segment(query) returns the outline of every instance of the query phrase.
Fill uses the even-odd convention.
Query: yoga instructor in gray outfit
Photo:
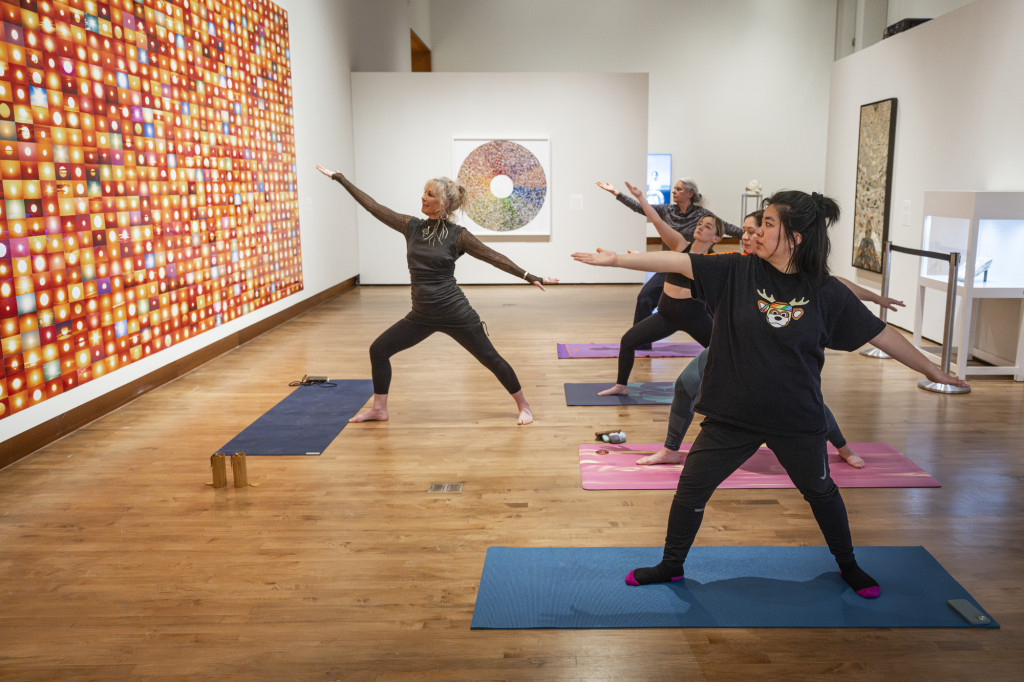
[[[407,259],[411,283],[412,309],[407,315],[382,333],[370,346],[370,353],[374,393],[372,407],[352,418],[351,422],[388,420],[387,400],[391,376],[390,356],[417,344],[436,332],[442,332],[453,338],[494,374],[515,400],[520,425],[532,423],[533,416],[514,371],[498,353],[489,339],[481,319],[457,284],[454,273],[456,259],[467,253],[544,290],[544,285],[556,284],[559,280],[530,274],[503,255],[484,245],[465,228],[450,222],[449,216],[461,206],[466,196],[466,189],[449,178],[437,178],[427,181],[421,199],[421,210],[427,219],[401,214],[381,205],[356,187],[341,173],[318,165],[317,170],[341,184],[358,203],[381,222],[404,235],[407,245]]]

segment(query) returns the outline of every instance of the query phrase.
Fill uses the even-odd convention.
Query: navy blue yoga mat
[[[986,625],[972,625],[946,602],[951,599],[964,599],[981,608],[923,547],[857,547],[857,562],[879,582],[883,594],[873,601],[857,596],[840,577],[835,562],[826,547],[692,547],[686,562],[687,575],[683,581],[638,587],[625,585],[624,576],[635,567],[656,565],[661,559],[662,547],[602,548],[526,548],[490,547],[487,553],[471,627],[475,629],[690,627],[699,628],[732,627],[833,628],[999,627],[989,616]]]
[[[334,386],[321,384],[300,386],[217,451],[229,454],[240,452],[250,455],[320,455],[373,394],[372,380],[330,380]]]
[[[632,382],[628,384],[628,395],[621,395],[599,396],[597,393],[614,385],[614,381],[603,383],[564,383],[567,406],[647,405],[671,405],[674,391],[674,382]]]

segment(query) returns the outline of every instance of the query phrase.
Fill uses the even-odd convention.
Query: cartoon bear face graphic
[[[803,315],[804,311],[798,307],[810,302],[806,299],[794,299],[788,303],[776,302],[773,296],[766,293],[762,290],[758,290],[757,294],[763,298],[757,302],[759,311],[765,314],[768,322],[773,328],[781,328],[786,326],[793,320],[797,320]]]

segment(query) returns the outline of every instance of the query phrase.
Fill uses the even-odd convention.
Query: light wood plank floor
[[[941,489],[857,489],[844,491],[858,545],[923,545],[1002,623],[1002,630],[584,630],[470,631],[470,620],[487,546],[660,546],[672,491],[588,492],[580,488],[577,446],[599,429],[624,428],[632,442],[657,442],[665,433],[666,408],[565,407],[562,382],[614,380],[614,360],[556,360],[555,342],[615,341],[631,320],[636,286],[560,286],[543,293],[529,287],[467,287],[498,348],[517,370],[538,421],[517,428],[513,402],[494,379],[451,340],[439,334],[395,359],[390,422],[348,426],[321,457],[249,457],[250,489],[210,489],[209,455],[290,391],[287,384],[305,374],[369,378],[367,347],[375,336],[409,309],[406,287],[367,287],[351,290],[0,472],[0,678],[18,680],[78,679],[443,680],[916,679],[924,680],[1019,679],[1024,666],[1024,504],[1021,447],[1024,386],[1005,380],[976,381],[970,396],[942,396],[919,390],[916,375],[894,362],[830,352],[824,374],[825,394],[850,441],[888,441],[944,483]],[[805,502],[792,490],[724,490],[711,501],[699,545],[819,545],[823,543]],[[634,380],[672,380],[687,360],[637,360]],[[427,494],[431,482],[464,482],[461,495]]]

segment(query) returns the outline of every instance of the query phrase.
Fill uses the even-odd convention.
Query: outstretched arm
[[[599,266],[619,267],[648,272],[679,272],[690,278],[694,277],[691,263],[690,254],[669,251],[646,252],[621,254],[609,250],[598,248],[596,253],[581,252],[573,253],[572,258],[579,262]]]
[[[456,244],[458,249],[501,270],[513,275],[539,287],[543,291],[545,284],[551,285],[559,283],[557,278],[547,278],[529,273],[523,268],[517,265],[504,255],[483,244],[478,238],[467,230],[463,230],[458,236]]]
[[[918,350],[900,333],[890,326],[886,326],[884,330],[871,340],[870,344],[883,351],[906,366],[922,374],[932,382],[953,385],[966,388],[970,385],[966,381],[945,373]]]
[[[905,306],[904,301],[888,297],[877,294],[846,279],[842,277],[835,277],[854,293],[859,300],[877,304],[884,308],[892,311],[896,311],[898,306]]]
[[[644,193],[641,189],[626,182],[625,184],[630,193],[637,199],[644,213],[655,227],[664,243],[673,251],[681,251],[690,243],[678,232],[671,227],[655,210],[648,202]]]
[[[412,216],[398,213],[378,203],[350,182],[341,172],[328,169],[321,165],[316,165],[317,170],[338,182],[347,190],[358,203],[376,218],[390,227],[404,234],[407,225]]]

